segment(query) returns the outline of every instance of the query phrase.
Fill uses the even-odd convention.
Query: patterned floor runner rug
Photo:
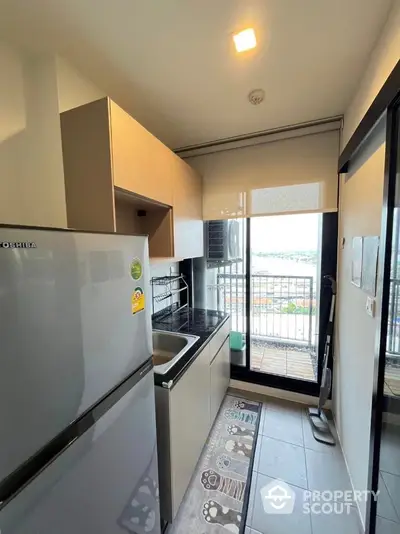
[[[244,530],[245,517],[248,505],[250,478],[252,470],[262,404],[227,394],[216,419],[176,518],[167,534],[242,534]]]

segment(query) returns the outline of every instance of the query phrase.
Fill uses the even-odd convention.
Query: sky
[[[251,219],[251,247],[253,252],[280,252],[317,250],[318,246],[320,226],[318,221],[323,219],[321,214],[298,214],[294,215],[285,215],[261,217],[256,217]]]

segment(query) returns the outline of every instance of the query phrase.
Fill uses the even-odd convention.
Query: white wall
[[[102,97],[104,93],[88,81],[67,62],[61,58],[53,55],[30,55],[0,42],[0,187],[0,222],[6,223],[66,227],[65,193],[59,113]]]
[[[58,89],[59,109],[60,113],[99,99],[107,95],[103,91],[86,78],[67,61],[59,55],[56,60],[57,69]]]
[[[377,94],[400,58],[400,0],[394,0],[393,5],[388,17],[387,22],[371,56],[369,64],[364,73],[357,92],[350,105],[346,111],[344,119],[344,127],[342,139],[342,145],[345,145],[358,125]]]
[[[66,222],[65,197],[60,129],[58,109],[57,80],[55,58],[49,55],[33,56],[19,52],[0,42],[0,71],[2,80],[0,94],[0,221],[12,223],[57,226],[65,226]]]
[[[166,261],[160,260],[150,260],[150,274],[151,278],[156,277],[160,277],[169,276],[176,273],[179,274],[179,263],[175,262]],[[162,310],[171,304],[170,298],[159,302],[154,302],[154,313]],[[165,286],[154,286],[152,290],[156,296],[166,292]],[[173,302],[177,302],[179,298],[179,294],[173,297]]]
[[[338,269],[338,295],[336,329],[336,343],[334,371],[333,410],[349,472],[354,488],[360,490],[367,489],[373,370],[373,363],[377,322],[365,313],[366,295],[351,284],[351,240],[355,236],[380,234],[385,149],[384,122],[381,121],[353,164],[347,177],[341,175],[340,196],[339,240],[346,239],[345,248],[339,250]],[[345,114],[342,147],[346,144],[400,57],[400,0],[395,0],[385,28],[371,56],[371,60],[360,83],[358,91]],[[361,502],[360,509],[361,519],[365,521],[366,505]]]

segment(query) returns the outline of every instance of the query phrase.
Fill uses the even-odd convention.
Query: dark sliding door
[[[379,489],[378,502],[370,501],[371,512],[369,534],[400,534],[400,201],[400,135],[399,131],[400,117],[399,106],[397,108],[388,112],[388,131],[386,147],[387,159],[385,186],[384,233],[386,230],[386,243],[382,243],[384,255],[385,269],[383,282],[378,386],[376,394],[376,415],[374,423],[375,437],[372,472],[372,490]]]
[[[306,214],[259,217],[247,220],[245,267],[244,280],[246,320],[245,339],[245,356],[239,365],[232,359],[232,378],[259,384],[311,395],[318,395],[324,346],[324,333],[326,329],[331,295],[330,285],[325,282],[325,275],[335,276],[337,259],[337,213]]]
[[[330,285],[325,282],[325,275],[335,276],[337,253],[337,213],[307,214],[284,215],[232,220],[224,223],[227,230],[233,224],[236,229],[237,252],[233,258],[221,260],[195,260],[193,277],[199,299],[194,299],[196,304],[230,313],[232,321],[233,343],[237,350],[231,350],[231,376],[235,379],[312,395],[318,395],[325,335],[331,295]]]

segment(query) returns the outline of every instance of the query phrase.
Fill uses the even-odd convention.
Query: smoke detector
[[[265,97],[265,93],[263,89],[255,89],[250,92],[248,96],[249,102],[253,105],[258,105],[262,103]]]

